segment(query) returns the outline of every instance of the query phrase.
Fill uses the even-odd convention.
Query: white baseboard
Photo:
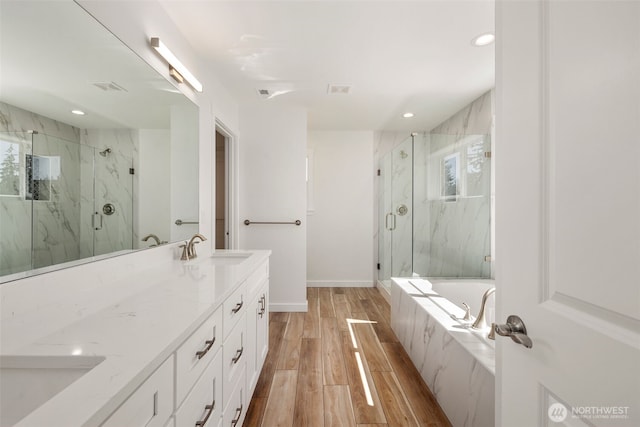
[[[306,300],[304,303],[293,304],[287,303],[269,303],[269,312],[308,312],[308,304]]]
[[[391,304],[390,295],[390,291],[386,288],[384,287],[380,281],[377,281],[377,282],[376,286],[381,294],[389,304]]]
[[[307,281],[307,287],[375,287],[374,281],[368,281],[364,280],[360,281],[346,281],[324,280],[317,281]]]

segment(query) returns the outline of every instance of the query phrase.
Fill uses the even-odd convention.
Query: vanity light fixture
[[[72,110],[71,109],[71,113],[73,113],[73,114],[82,116],[86,114],[84,111],[76,109]]]
[[[410,118],[414,117],[414,114],[410,112],[407,112],[403,114],[403,118]]]
[[[495,40],[495,36],[494,34],[489,32],[490,33],[485,33],[478,36],[472,39],[471,44],[474,46],[479,47],[488,45],[494,42]]]
[[[199,92],[203,92],[203,86],[193,75],[159,39],[158,37],[151,37],[150,42],[151,46],[168,62],[170,69],[170,74],[174,79],[180,83],[186,80],[187,83],[194,89]]]

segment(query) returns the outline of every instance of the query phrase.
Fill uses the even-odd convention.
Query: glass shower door
[[[93,158],[95,171],[94,190],[94,212],[92,216],[92,221],[94,230],[93,237],[93,255],[98,255],[133,249],[133,168],[132,159],[118,153],[114,149],[107,148],[101,151],[96,148]]]
[[[413,225],[413,142],[413,138],[409,137],[382,159],[380,166],[380,180],[379,243],[379,259],[380,265],[379,279],[384,287],[390,286],[390,278],[411,276],[413,271],[412,251]]]

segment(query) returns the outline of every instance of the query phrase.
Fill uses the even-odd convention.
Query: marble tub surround
[[[391,326],[408,354],[454,427],[494,427],[495,357],[494,342],[485,338],[488,331],[478,332],[470,330],[451,316],[462,317],[465,311],[433,291],[431,283],[427,280],[418,278],[394,278],[391,287]]]
[[[148,377],[256,268],[268,259],[271,251],[216,251],[215,255],[242,258],[241,262],[215,263],[205,253],[195,260],[185,262],[177,259],[141,266],[143,261],[162,258],[150,256],[151,252],[164,251],[177,257],[177,246],[168,245],[149,251],[138,252],[116,262],[115,258],[0,285],[2,320],[0,342],[3,355],[63,356],[76,355],[105,357],[105,360],[21,421],[18,426],[41,426],[98,425]]]

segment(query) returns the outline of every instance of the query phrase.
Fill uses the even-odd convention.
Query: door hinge
[[[377,270],[380,270],[381,268],[381,267],[380,263],[377,263]]]
[[[487,262],[491,262],[492,260],[492,259],[491,255],[488,255],[484,256],[484,261]]]
[[[130,175],[134,175],[135,173],[135,169],[133,168],[129,168],[129,171]]]
[[[377,171],[377,176],[381,176],[381,171],[379,168]]]
[[[487,158],[491,158],[492,156],[492,152],[490,151],[486,151],[488,152],[484,152],[484,157]]]

